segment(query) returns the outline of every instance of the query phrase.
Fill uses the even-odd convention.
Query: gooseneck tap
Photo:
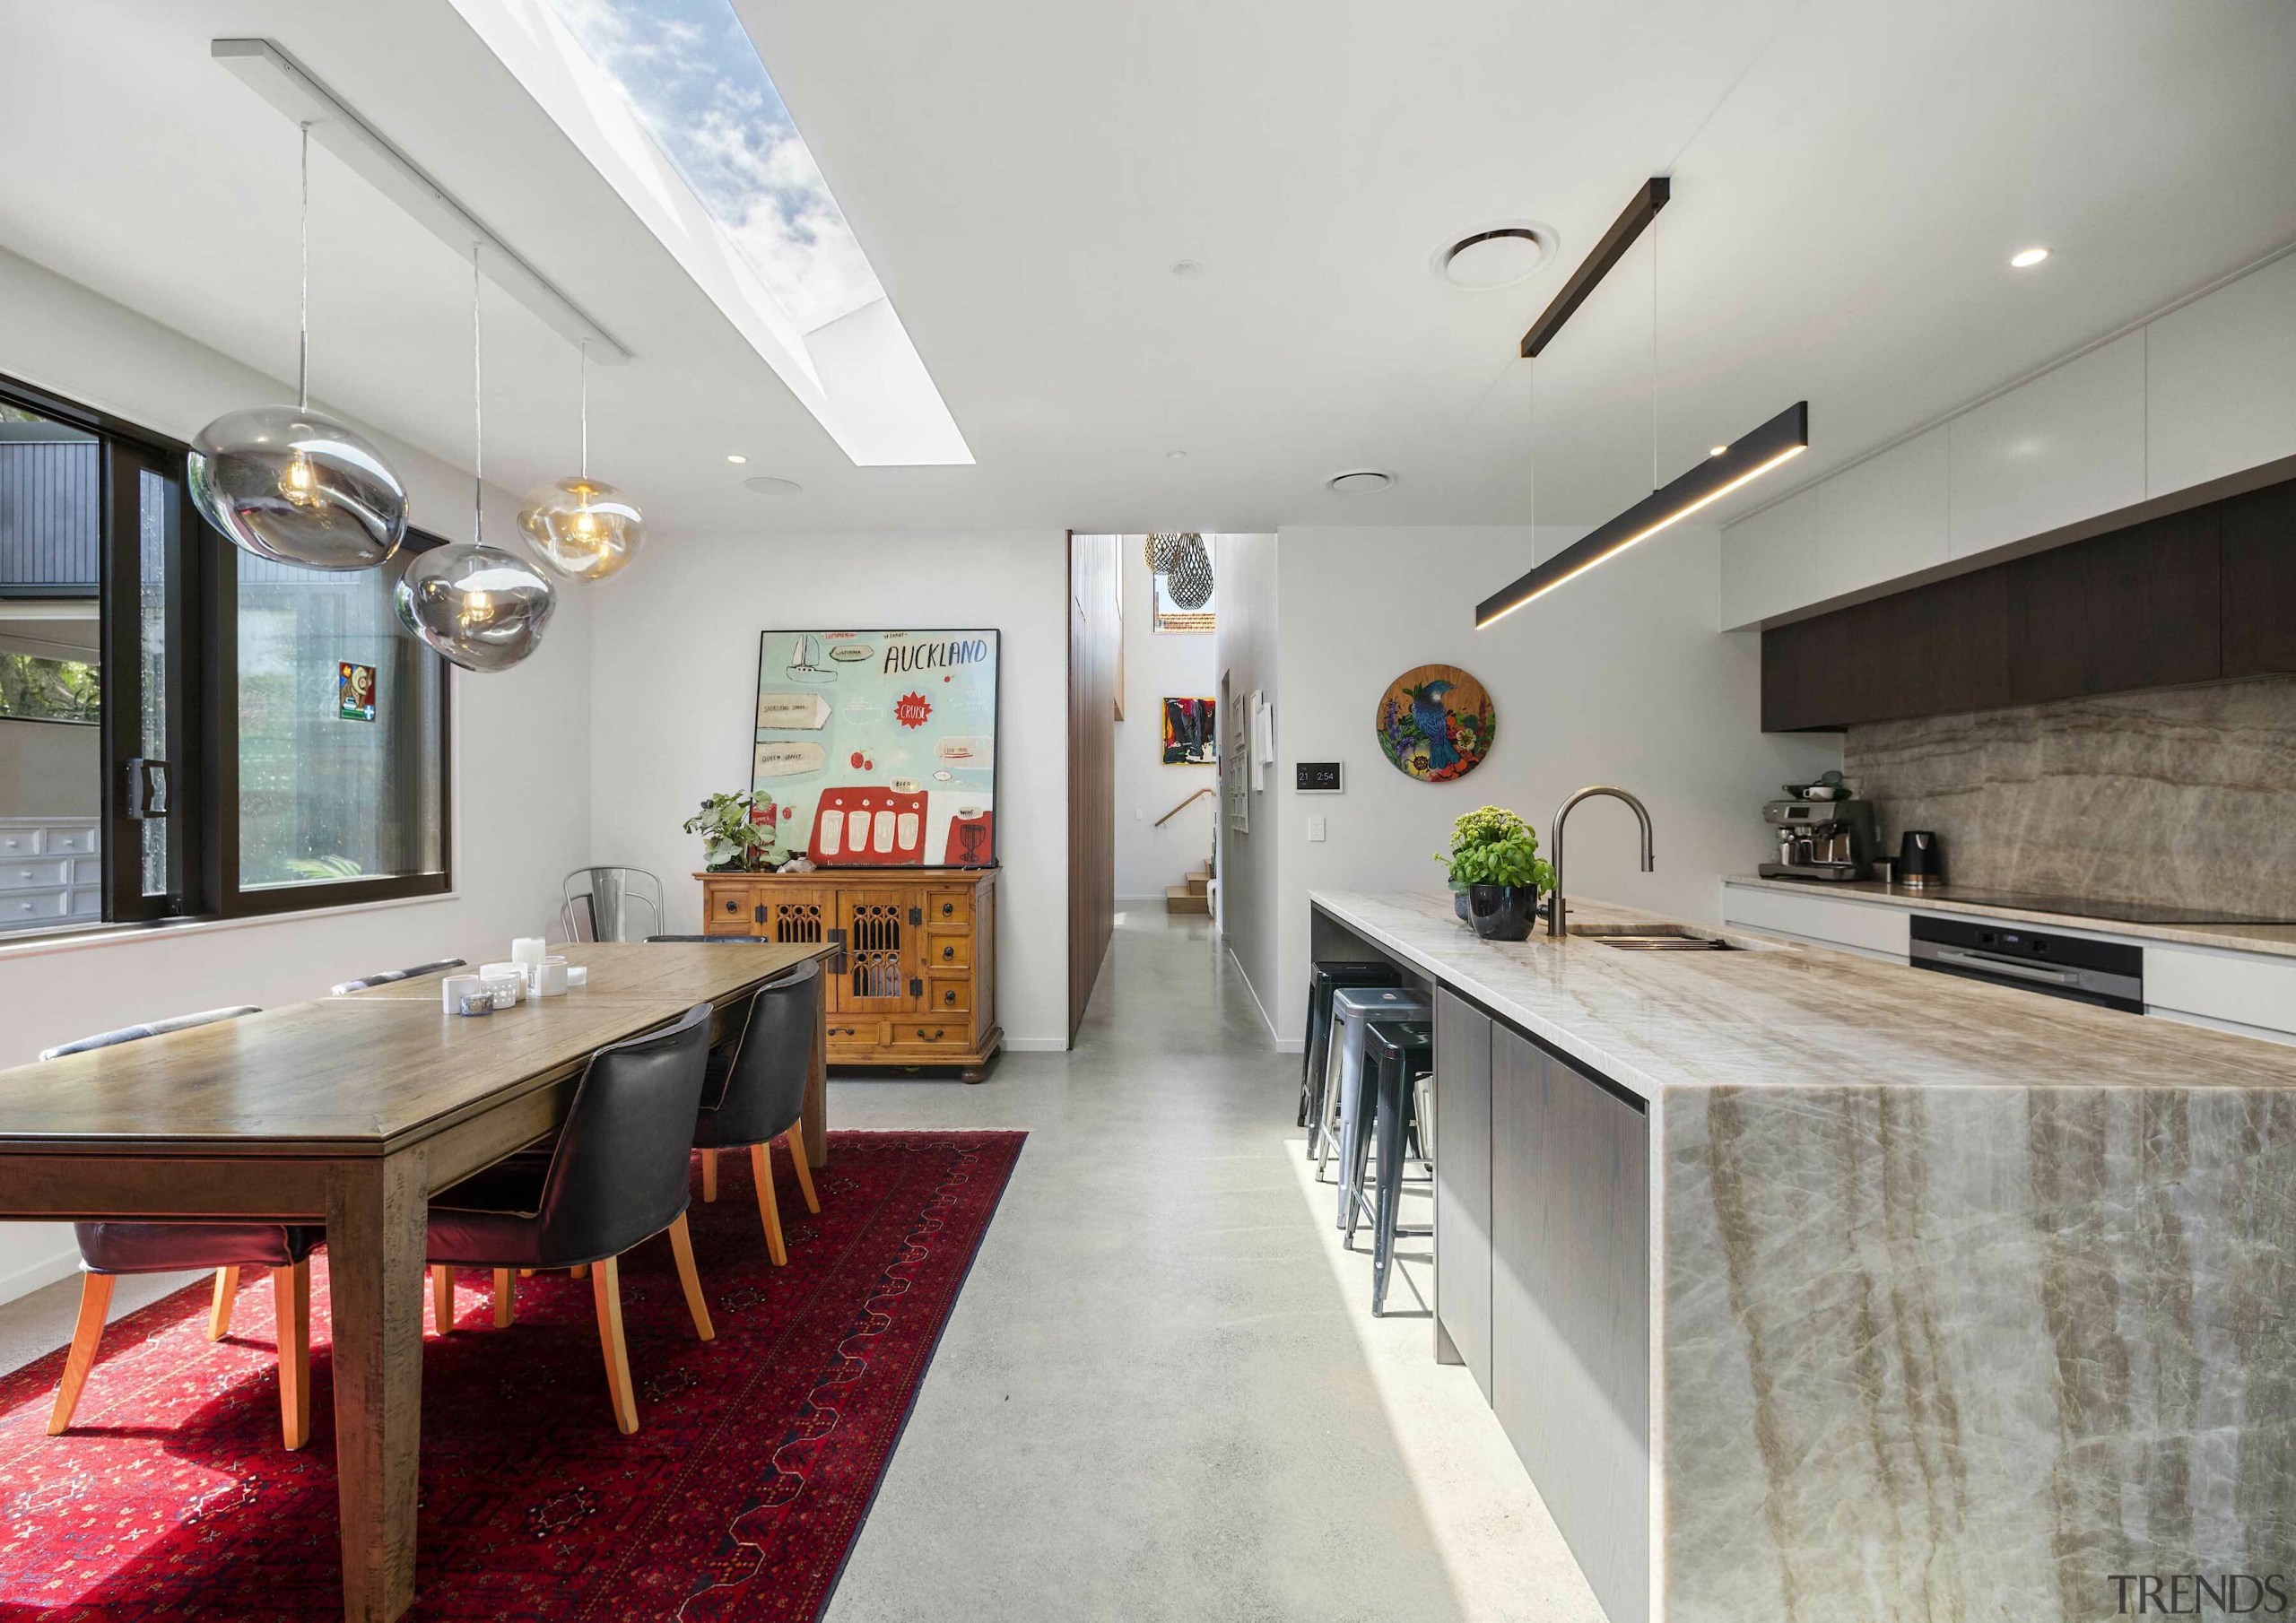
[[[1548,934],[1561,937],[1567,929],[1564,891],[1564,827],[1569,812],[1582,802],[1596,796],[1607,796],[1624,802],[1632,811],[1639,822],[1641,841],[1640,866],[1645,873],[1654,871],[1652,825],[1646,807],[1635,794],[1619,787],[1597,785],[1583,788],[1564,801],[1554,814],[1550,832],[1551,863],[1553,872],[1553,890],[1550,904]]]

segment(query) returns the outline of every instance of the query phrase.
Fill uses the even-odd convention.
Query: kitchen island
[[[1454,918],[1448,895],[1311,892],[1315,959],[1384,959],[1436,989],[1437,1347],[1470,1365],[1614,1623],[1752,1623],[1752,1619],[2090,1619],[2133,1612],[2145,1575],[2296,1573],[2296,1049],[1722,931],[1741,950],[1622,951],[1591,934],[1486,944]],[[1574,902],[1574,930],[1649,926],[1648,916]]]

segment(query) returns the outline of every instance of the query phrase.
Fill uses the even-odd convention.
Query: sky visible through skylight
[[[811,332],[884,296],[883,290],[728,0],[547,0],[591,58],[614,80],[648,132],[800,330]]]

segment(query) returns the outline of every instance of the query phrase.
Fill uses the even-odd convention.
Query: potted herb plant
[[[1552,868],[1538,854],[1537,837],[1518,814],[1501,808],[1483,806],[1456,820],[1450,853],[1436,860],[1447,862],[1451,887],[1459,897],[1456,910],[1486,940],[1521,941],[1529,934],[1540,891],[1552,888]]]
[[[772,827],[759,820],[760,801],[754,794],[717,794],[701,802],[700,812],[683,825],[684,832],[704,836],[706,870],[713,872],[746,872],[761,870],[770,865],[767,856],[776,836]]]

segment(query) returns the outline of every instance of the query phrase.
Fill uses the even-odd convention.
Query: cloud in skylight
[[[728,0],[547,0],[591,58],[614,80],[648,132],[800,330],[811,332],[885,295]]]

